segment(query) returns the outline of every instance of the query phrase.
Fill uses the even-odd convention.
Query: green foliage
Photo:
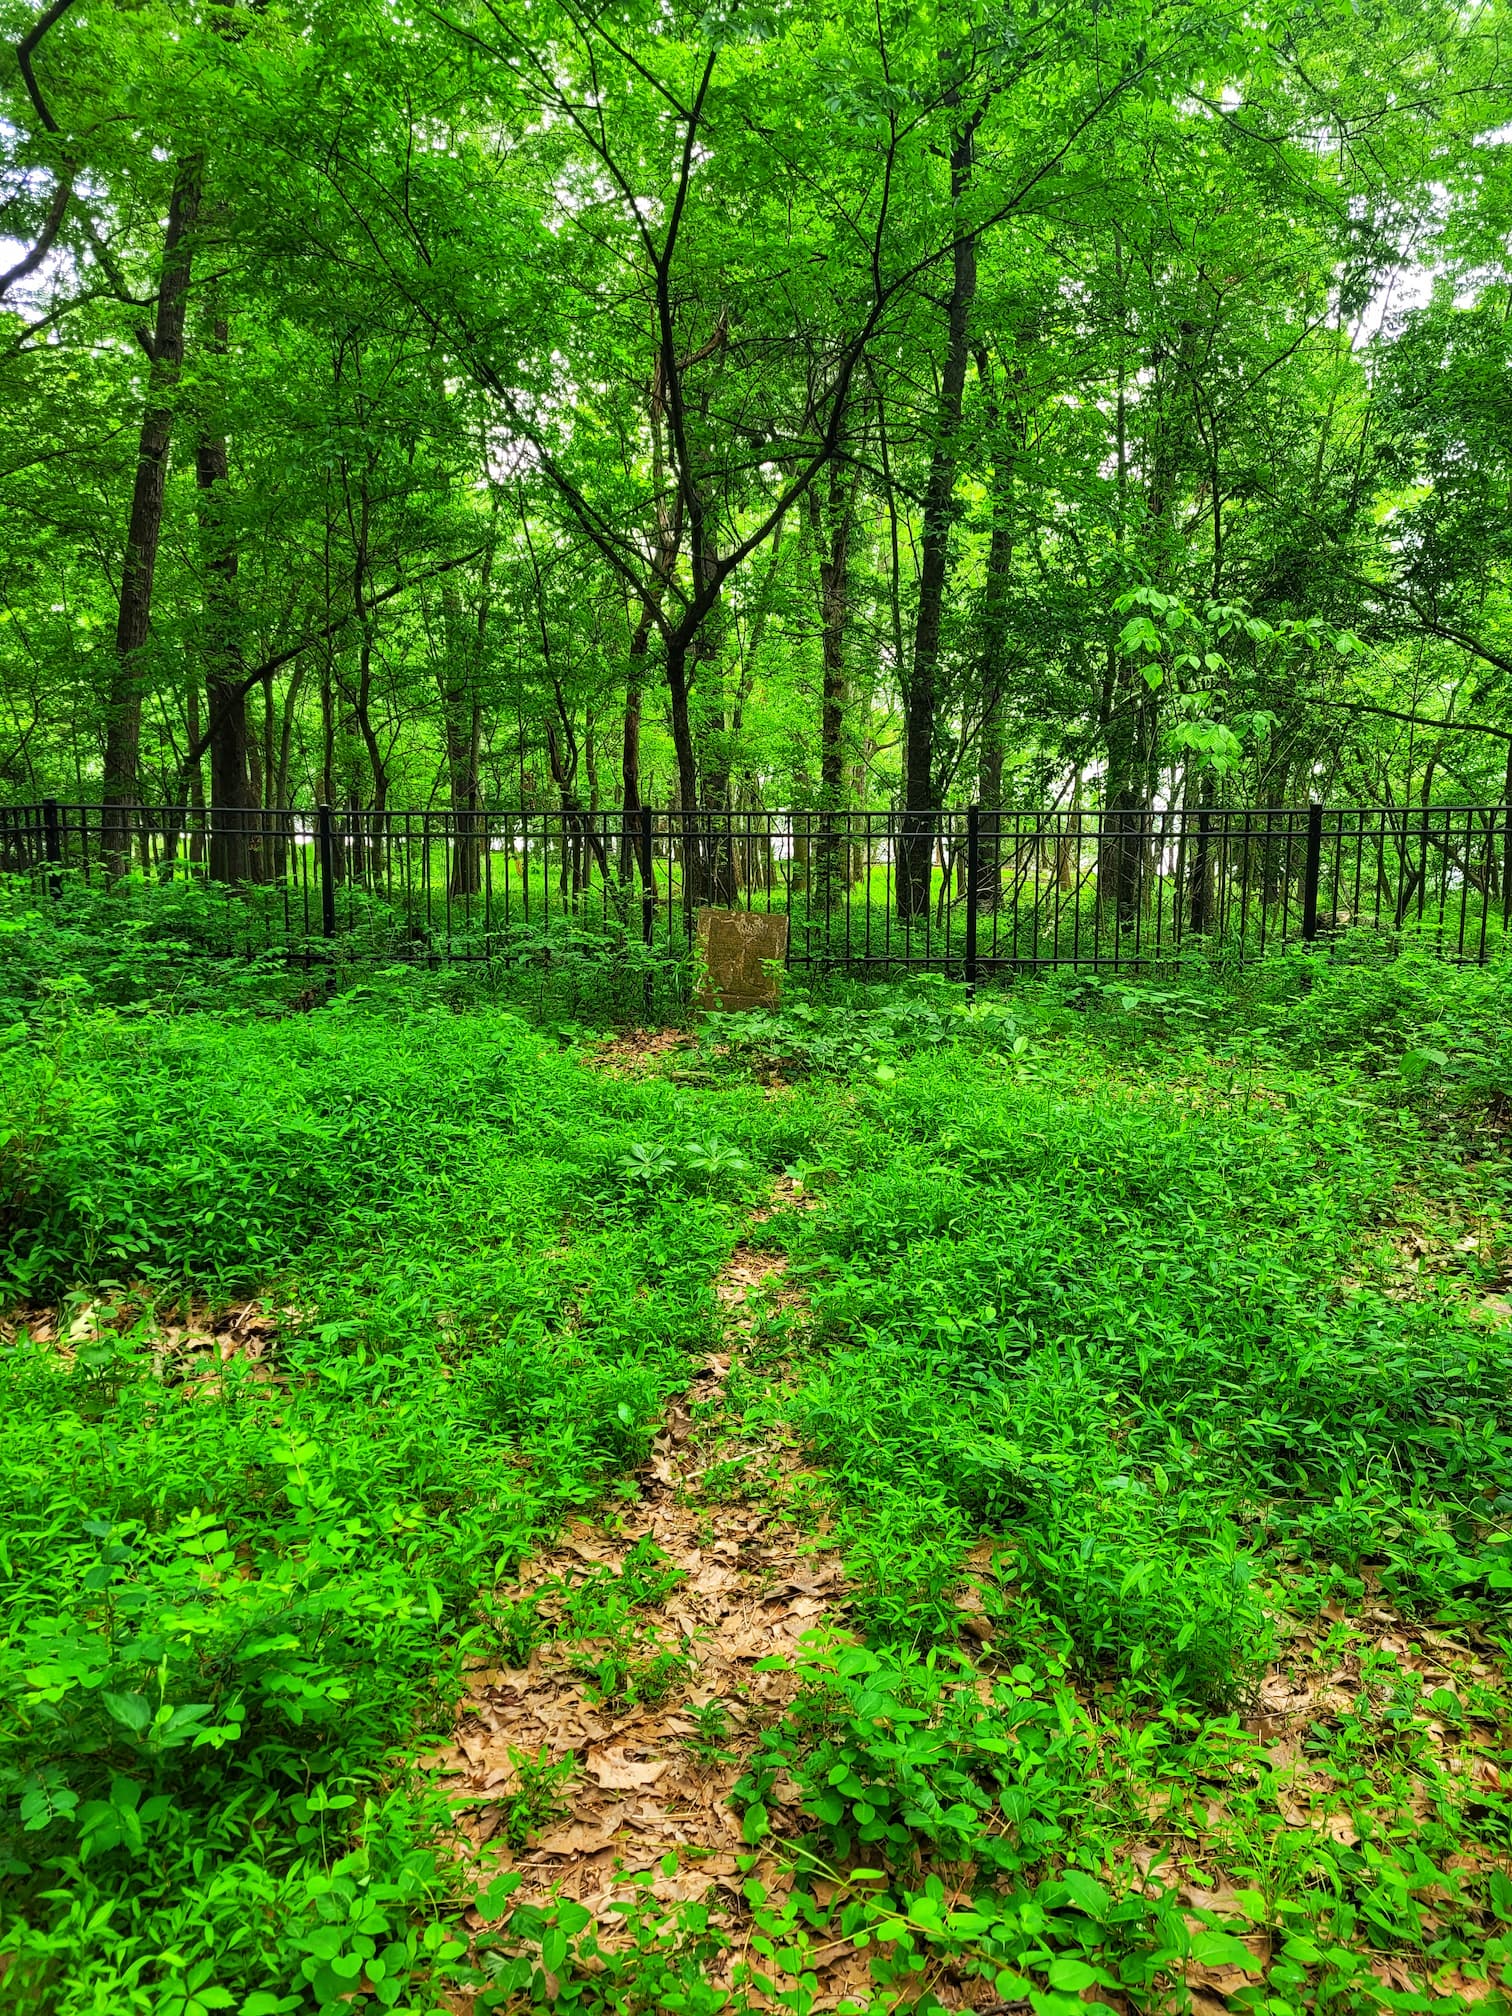
[[[1507,1966],[1503,1887],[1456,1855],[1505,1853],[1503,1799],[1451,1770],[1433,1729],[1504,1754],[1497,1678],[1439,1684],[1347,1631],[1367,1602],[1498,1648],[1512,1591],[1512,1332],[1496,1315],[1512,1176],[1501,1140],[1505,974],[1307,960],[1266,966],[1240,988],[1060,979],[967,1003],[946,985],[863,991],[719,1023],[690,1082],[591,1072],[575,1040],[392,973],[284,1018],[113,1007],[52,987],[9,1036],[1,1162],[9,1291],[57,1304],[61,1342],[20,1329],[5,1354],[0,1765],[7,1996],[61,2012],[339,2009],[358,1991],[377,2006],[432,2011],[448,1983],[477,1987],[483,2008],[812,2009],[813,1956],[838,1938],[862,1947],[883,1998],[942,1964],[1054,2011],[1093,1987],[1158,2002],[1193,1964],[1224,1969],[1285,2008],[1373,2007],[1372,1949],[1403,1957],[1415,1974]],[[447,1801],[412,1761],[451,1720],[468,1660],[523,1666],[549,1637],[605,1712],[661,1703],[688,1684],[691,1655],[654,1614],[683,1578],[654,1544],[521,1588],[522,1558],[646,1459],[665,1406],[719,1337],[711,1280],[748,1208],[783,1171],[793,1201],[760,1234],[786,1249],[807,1320],[774,1319],[728,1387],[748,1426],[794,1422],[817,1457],[852,1577],[848,1635],[809,1640],[792,1709],[760,1728],[738,1785],[749,1941],[708,1898],[665,1907],[637,1882],[611,1934],[572,1905],[513,1907],[506,1873],[479,1904],[488,1932],[470,1946],[457,1927],[476,1884],[451,1858]],[[1275,1643],[1305,1626],[1361,1670],[1347,1706],[1303,1731],[1307,1772],[1331,1799],[1319,1826],[1280,1825],[1292,1764],[1241,1722]],[[571,1803],[573,1759],[518,1754],[496,1814],[506,1856]],[[1150,1836],[1196,1842],[1233,1887],[1222,1911],[1189,1910],[1171,1873],[1127,1859]],[[216,1346],[213,1304],[258,1295],[277,1325],[260,1358]],[[708,1701],[685,1740],[716,1767],[750,1716]],[[760,1496],[760,1467],[738,1453],[704,1471],[710,1498]],[[1404,1227],[1444,1269],[1404,1274]],[[774,1894],[757,1869],[777,1855],[801,1880]]]
[[[412,1976],[445,1975],[462,1950],[443,1924],[456,1879],[435,1847],[438,1800],[400,1761],[456,1697],[461,1656],[475,1646],[526,1656],[540,1629],[537,1604],[507,1594],[512,1567],[531,1545],[643,1454],[662,1405],[712,1339],[709,1273],[730,1238],[726,1208],[700,1186],[668,1208],[627,1199],[620,1167],[630,1142],[649,1134],[705,1141],[710,1123],[744,1170],[767,1158],[760,1100],[734,1089],[697,1123],[684,1093],[596,1078],[525,1024],[496,1010],[465,1017],[382,996],[280,1021],[49,1012],[10,1044],[4,1263],[15,1293],[77,1294],[69,1349],[23,1341],[6,1352],[3,1520],[8,1591],[0,1677],[11,1708],[2,1744],[9,1980],[50,2009],[337,2008],[361,1973],[382,2006],[418,2007]],[[278,1341],[261,1362],[165,1341],[164,1323],[197,1299],[259,1293],[280,1313]],[[528,1761],[506,1823],[519,1838],[559,1797],[561,1773]],[[671,1679],[637,1641],[620,1693]]]
[[[804,1810],[820,1824],[823,1857],[840,1865],[856,1858],[917,1876],[920,1854],[1008,1873],[1040,1864],[1067,1844],[1089,1803],[1085,1761],[1091,1741],[1084,1716],[1064,1688],[1047,1699],[1039,1695],[1040,1675],[1024,1664],[995,1689],[991,1706],[983,1706],[969,1661],[933,1653],[918,1660],[856,1646],[812,1655],[801,1668],[808,1686],[798,1708],[767,1735],[734,1795],[746,1808],[747,1839],[757,1839],[765,1826],[764,1803],[779,1772],[792,1771],[804,1793]]]

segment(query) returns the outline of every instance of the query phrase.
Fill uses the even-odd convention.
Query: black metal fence
[[[53,801],[0,809],[0,870],[28,877],[60,901],[89,884],[142,903],[155,886],[180,892],[185,928],[206,930],[223,951],[272,952],[313,963],[335,956],[502,963],[573,943],[686,953],[701,905],[785,911],[789,918],[792,967],[950,971],[968,978],[1049,967],[1140,971],[1218,957],[1237,964],[1289,946],[1370,929],[1461,962],[1481,962],[1512,939],[1512,815],[1507,807],[1195,809],[1064,811],[623,811],[477,812],[119,809]]]

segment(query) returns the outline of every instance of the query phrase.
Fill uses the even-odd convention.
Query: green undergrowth
[[[1001,1959],[1005,2000],[1101,1985],[1156,2007],[1193,1956],[1155,1909],[1186,1887],[1228,1894],[1227,1924],[1270,1958],[1228,1951],[1233,2006],[1369,2008],[1406,1992],[1371,1956],[1407,1959],[1417,1996],[1500,1977],[1512,1900],[1501,1771],[1510,1741],[1501,1673],[1512,1588],[1512,1262],[1502,1104],[1511,1085],[1507,973],[1298,964],[1265,971],[1244,991],[1064,981],[966,1004],[941,988],[745,1020],[713,1049],[728,1070],[851,1083],[848,1125],[830,1146],[825,1209],[793,1213],[780,1230],[810,1314],[778,1407],[828,1467],[868,1650],[818,1652],[804,1697],[740,1788],[758,1831],[779,1778],[798,1781],[816,1863],[876,1865],[905,1918],[932,1868],[991,1875],[998,1904],[912,1926],[916,1948],[970,1966]],[[1101,1907],[1066,1897],[1088,1950],[1057,1980],[1042,1939],[1038,1975],[1003,1928],[1041,1937],[1042,1883],[1072,1867],[1106,1886]],[[1268,1720],[1267,1668],[1328,1697],[1299,1737]],[[1423,1637],[1458,1674],[1423,1677]],[[1110,1899],[1137,1887],[1146,1900],[1113,1923]]]
[[[1062,2016],[1099,1991],[1142,2011],[1183,2007],[1190,1983],[1257,2011],[1448,2008],[1499,1983],[1512,1954],[1505,1647],[1512,1582],[1512,1268],[1507,971],[1315,960],[1269,966],[1235,984],[1045,980],[979,996],[936,983],[793,998],[779,1016],[724,1017],[644,1078],[593,1070],[589,1035],[446,997],[436,976],[384,973],[306,1013],[124,1011],[49,985],[5,1048],[0,1268],[23,1315],[4,1360],[5,1818],[0,2006],[65,2012],[425,2008],[469,1980],[486,2009],[812,2009],[837,1939],[865,1953],[878,2009],[978,1976],[1004,2004]],[[648,1553],[630,1584],[587,1581],[551,1625],[512,1588],[516,1563],[572,1513],[591,1512],[644,1457],[660,1410],[719,1337],[714,1273],[740,1236],[787,1253],[786,1286],[728,1381],[731,1463],[778,1419],[808,1443],[853,1581],[845,1630],[815,1632],[794,1709],[767,1728],[735,1791],[746,1842],[743,1918],[634,1891],[612,1936],[575,1907],[512,1909],[509,1857],[570,1798],[569,1771],[526,1759],[476,1944],[457,1929],[480,1880],[451,1856],[442,1809],[411,1761],[449,1720],[467,1657],[521,1664],[548,1627],[582,1652],[582,1684],[600,1702],[655,1701],[684,1677],[655,1620],[671,1579]],[[258,1295],[278,1324],[265,1352],[220,1362],[208,1316]],[[780,1174],[788,1205],[751,1223]]]
[[[449,919],[440,893],[432,921],[358,889],[340,891],[333,938],[322,935],[317,892],[299,888],[216,885],[194,875],[159,881],[135,871],[109,884],[64,870],[54,900],[29,878],[0,873],[0,1024],[30,1014],[54,996],[131,1013],[259,1017],[312,1010],[338,995],[428,1000],[454,1009],[508,1005],[537,1022],[662,1019],[683,1014],[691,979],[684,945],[669,942],[659,914],[652,945],[642,943],[638,903],[564,910],[558,891],[544,904],[538,875],[532,915],[515,899],[507,925],[499,913],[488,931],[458,903]]]
[[[742,1195],[811,1145],[801,1117],[738,1088],[712,1097],[602,1078],[511,1015],[373,1007],[360,1002],[278,1022],[57,1013],[13,1033],[6,1052],[3,1266],[13,1297],[61,1306],[70,1344],[34,1343],[24,1323],[5,1352],[0,1521],[6,1576],[2,2001],[57,2012],[336,2009],[360,1982],[375,2007],[431,2006],[406,1983],[455,1961],[457,1885],[426,1794],[404,1760],[449,1713],[463,1654],[507,1647],[513,1620],[494,1594],[524,1552],[643,1457],[661,1406],[716,1337],[711,1275],[731,1241]],[[278,1315],[278,1338],[259,1363],[163,1343],[165,1320],[256,1294]],[[649,1142],[687,1150],[647,1193],[635,1150]]]

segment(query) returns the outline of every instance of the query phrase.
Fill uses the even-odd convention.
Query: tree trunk
[[[697,808],[697,771],[690,717],[687,668],[688,646],[681,629],[668,635],[665,646],[665,666],[669,691],[672,732],[676,765],[684,901],[688,906],[700,901],[699,851],[693,831]]]
[[[651,616],[646,611],[631,638],[622,727],[621,756],[621,799],[624,815],[620,836],[617,872],[622,883],[631,879],[639,854],[636,842],[638,827],[636,816],[642,807],[640,747],[644,669],[650,640]]]
[[[130,809],[137,801],[145,650],[150,632],[153,582],[162,526],[166,480],[174,416],[173,401],[183,360],[185,319],[204,158],[194,154],[179,161],[171,195],[150,351],[147,403],[140,430],[131,509],[121,575],[115,650],[108,693],[103,788],[105,857],[111,872],[123,872],[129,853]]]
[[[438,671],[449,797],[454,829],[449,891],[455,897],[476,895],[482,887],[483,842],[479,764],[482,714],[473,639],[455,583],[449,581],[442,586],[442,654]],[[479,612],[480,631],[485,616]]]
[[[1004,703],[1008,666],[1007,627],[1013,553],[1013,495],[1014,455],[1004,430],[1005,422],[992,381],[990,357],[984,347],[977,355],[978,374],[994,439],[991,487],[991,517],[984,600],[980,676],[977,799],[983,813],[980,825],[977,909],[989,915],[1000,907],[1002,888],[1002,775],[1004,759]]]
[[[196,758],[187,765],[186,791],[189,829],[188,856],[191,866],[203,865],[205,854],[205,805],[203,764]],[[191,750],[197,745],[201,731],[198,680],[192,670],[187,685],[186,720],[188,743]]]
[[[1158,723],[1155,694],[1143,683],[1120,695],[1115,670],[1113,687],[1114,707],[1107,731],[1108,765],[1097,876],[1099,904],[1111,910],[1121,927],[1133,925],[1143,897]]]
[[[209,731],[210,799],[209,874],[213,881],[233,883],[248,879],[252,871],[252,829],[255,820],[246,697],[242,684],[246,674],[238,634],[236,589],[238,554],[234,531],[228,523],[229,469],[226,435],[219,426],[204,420],[195,443],[204,597],[201,627]],[[219,317],[212,325],[206,349],[223,358],[228,348],[228,323]]]
[[[818,557],[823,666],[820,729],[820,824],[816,889],[819,902],[827,909],[841,901],[848,876],[841,819],[846,793],[844,729],[847,699],[846,676],[846,638],[850,593],[850,546],[855,490],[854,479],[845,482],[838,465],[831,464],[827,502],[821,502],[817,480],[809,489],[809,511]]]
[[[298,695],[305,676],[307,660],[302,656],[294,661],[284,698],[280,727],[276,769],[271,782],[270,799],[279,814],[265,867],[269,881],[282,881],[288,873],[291,848],[295,840],[294,824],[288,812],[291,803],[290,784],[293,729]]]
[[[952,284],[948,305],[946,354],[941,378],[935,438],[923,508],[919,596],[912,663],[904,688],[904,820],[897,881],[897,913],[905,921],[928,914],[938,789],[934,767],[934,736],[938,694],[943,608],[948,578],[964,388],[970,353],[970,316],[977,283],[976,243],[973,234],[963,230],[954,242]],[[950,174],[952,203],[959,210],[971,182],[978,113],[958,128],[952,148]]]
[[[725,628],[723,605],[716,599],[701,622],[690,647],[689,688],[696,686],[703,673],[704,703],[700,709],[701,775],[701,811],[708,816],[698,822],[700,830],[690,854],[699,861],[698,900],[722,907],[733,906],[736,894],[730,818],[732,754],[724,656]],[[719,561],[711,524],[703,519],[703,535],[694,553],[696,589],[704,593],[717,579]]]

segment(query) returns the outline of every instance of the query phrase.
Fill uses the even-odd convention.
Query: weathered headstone
[[[697,1000],[700,1007],[733,1011],[777,1007],[780,999],[780,966],[786,955],[789,922],[785,914],[701,908],[697,913],[696,932],[702,983]]]

